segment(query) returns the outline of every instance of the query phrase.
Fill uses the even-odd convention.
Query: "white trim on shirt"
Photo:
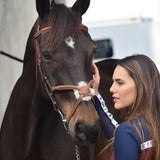
[[[109,111],[105,103],[105,102],[102,97],[98,92],[96,95],[99,100],[101,104],[102,109],[104,112],[108,117],[113,125],[117,128],[119,125],[117,121],[113,118],[113,116]]]

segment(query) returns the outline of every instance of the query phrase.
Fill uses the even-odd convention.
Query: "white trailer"
[[[135,54],[144,54],[148,56],[160,67],[160,22],[153,21],[152,19],[148,18],[133,18],[129,19],[125,19],[114,21],[109,21],[96,23],[92,24],[88,24],[89,30],[89,32],[92,38],[97,42],[98,48],[100,52],[96,55],[95,60],[98,61],[108,57],[115,58],[123,58],[123,57]]]

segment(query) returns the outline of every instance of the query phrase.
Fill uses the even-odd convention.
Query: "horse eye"
[[[43,51],[41,52],[43,56],[46,61],[52,61],[53,59],[53,57],[50,52],[46,51]]]

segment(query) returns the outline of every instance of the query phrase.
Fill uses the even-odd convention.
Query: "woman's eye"
[[[119,81],[118,84],[120,85],[125,84],[123,82]]]
[[[48,61],[53,61],[53,57],[50,52],[46,51],[42,51],[42,54],[45,60]]]

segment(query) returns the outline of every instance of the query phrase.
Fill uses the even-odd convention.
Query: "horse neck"
[[[87,160],[85,159],[90,160],[94,160],[94,151],[95,145],[93,144],[92,144],[85,146],[81,146],[80,149],[80,160]]]
[[[37,20],[32,28],[32,29],[29,35],[26,46],[24,58],[24,62],[22,74],[23,76],[24,74],[29,76],[30,78],[30,79],[34,77],[34,81],[35,80],[36,72],[36,53],[35,42],[34,35],[36,32],[37,27],[38,23],[38,20]]]

